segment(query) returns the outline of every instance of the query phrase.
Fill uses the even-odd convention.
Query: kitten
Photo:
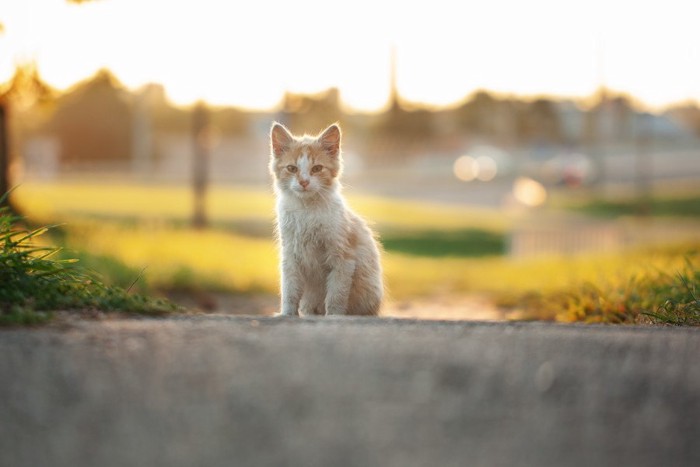
[[[271,145],[270,170],[273,176],[276,196],[277,232],[281,247],[281,316],[313,315],[377,315],[383,296],[383,287],[378,245],[372,232],[361,218],[350,210],[341,194],[339,179],[342,167],[340,146],[341,132],[338,125],[333,124],[316,137],[306,135],[296,138],[282,125],[275,122],[270,131]]]

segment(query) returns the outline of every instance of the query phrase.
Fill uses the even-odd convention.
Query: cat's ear
[[[272,154],[276,157],[281,156],[289,146],[289,145],[294,139],[290,132],[281,124],[277,122],[274,122],[271,129],[270,134],[271,146]]]
[[[323,148],[329,155],[334,156],[338,156],[340,150],[341,130],[337,124],[331,124],[318,138],[318,140],[321,144]]]

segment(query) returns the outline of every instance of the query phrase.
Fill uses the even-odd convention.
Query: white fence
[[[700,237],[700,229],[697,223],[691,221],[683,222],[675,219],[671,222],[621,219],[617,221],[599,222],[587,220],[563,221],[558,222],[533,220],[531,224],[518,226],[511,231],[509,242],[509,255],[514,258],[525,258],[548,255],[570,256],[580,254],[613,252],[629,247],[689,241],[697,241]]]

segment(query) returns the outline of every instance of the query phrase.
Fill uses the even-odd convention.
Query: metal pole
[[[9,131],[8,132],[7,110],[6,103],[0,101],[0,197],[9,192],[10,188],[10,158],[8,137]],[[9,197],[2,202],[7,206],[12,208]]]
[[[652,189],[651,185],[652,171],[652,164],[650,151],[653,137],[653,115],[643,114],[640,119],[637,129],[637,134],[636,167],[637,205],[637,212],[640,217],[648,217],[651,213],[651,201]]]
[[[203,228],[207,226],[206,205],[206,193],[208,181],[208,174],[210,143],[209,139],[210,119],[209,111],[204,103],[198,103],[193,110],[193,166],[192,164],[193,174],[194,212],[193,211],[192,225],[196,228]]]

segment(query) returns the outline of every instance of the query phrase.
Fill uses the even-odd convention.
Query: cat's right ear
[[[288,148],[293,139],[293,137],[289,131],[281,124],[277,122],[274,122],[270,132],[270,137],[272,154],[276,157],[280,157]]]

